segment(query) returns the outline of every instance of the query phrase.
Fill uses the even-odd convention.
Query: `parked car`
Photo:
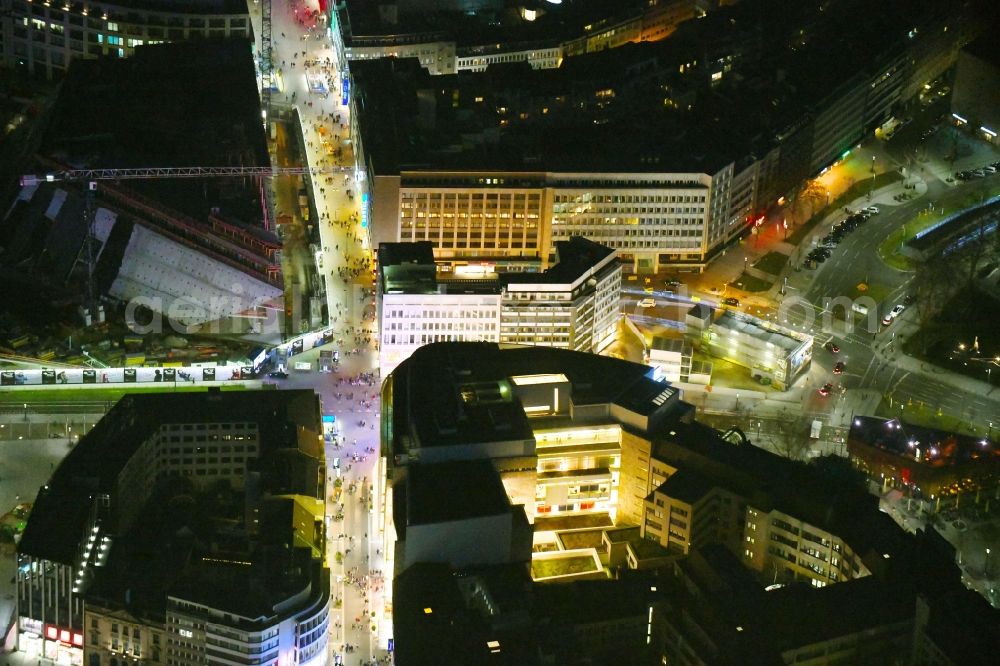
[[[682,286],[682,282],[676,279],[672,279],[665,282],[666,286],[673,288],[676,288]]]
[[[288,373],[280,370],[276,370],[268,373],[268,378],[281,379],[288,379]]]
[[[739,307],[740,302],[737,298],[731,297],[727,297],[722,299],[721,304],[734,307]]]
[[[905,305],[899,303],[893,307],[890,311],[886,313],[882,320],[882,324],[885,326],[891,325],[894,320],[905,310]]]

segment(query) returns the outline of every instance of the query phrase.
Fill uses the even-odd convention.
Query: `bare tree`
[[[785,415],[773,422],[772,442],[777,453],[790,459],[797,460],[803,459],[810,446],[810,434],[811,420],[803,415]]]
[[[962,277],[962,273],[958,262],[949,257],[939,255],[918,264],[910,287],[910,294],[915,298],[915,309],[919,325],[916,342],[920,345],[922,353],[934,340],[928,334],[935,317],[949,302]]]

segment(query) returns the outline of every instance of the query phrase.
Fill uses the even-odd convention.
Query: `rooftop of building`
[[[466,461],[411,465],[408,469],[406,481],[406,524],[411,526],[455,521],[508,514],[511,505],[497,472],[488,460]]]
[[[906,465],[921,465],[929,467],[944,467],[973,462],[985,465],[989,464],[1000,465],[1000,449],[995,442],[981,436],[970,436],[911,424],[901,420],[864,416],[855,416],[848,435],[849,441],[860,442],[884,451],[907,459]],[[916,457],[919,450],[921,459]]]
[[[58,562],[73,564],[97,493],[114,494],[119,474],[141,445],[163,424],[188,424],[250,422],[258,425],[261,456],[285,447],[299,448],[298,428],[317,429],[319,418],[318,400],[311,390],[283,391],[225,391],[133,394],[125,396],[79,442],[56,469],[49,481],[39,492],[29,521],[18,547],[20,552]]]
[[[1000,69],[1000,56],[996,47],[997,39],[1000,32],[1000,24],[994,22],[983,34],[963,47],[963,51],[988,64],[995,68]]]
[[[541,272],[500,272],[481,277],[438,276],[431,243],[427,241],[412,243],[380,243],[379,248],[379,268],[383,293],[429,294],[435,293],[458,294],[497,294],[509,285],[562,285],[577,286],[592,275],[598,274],[602,276],[618,269],[618,264],[606,260],[615,256],[615,250],[581,236],[572,236],[568,240],[555,242],[556,263]]]
[[[258,623],[272,623],[274,619],[298,612],[307,600],[316,600],[329,592],[328,571],[324,571],[321,559],[315,558],[308,548],[291,548],[283,552],[263,552],[249,561],[243,553],[230,556],[224,553],[207,555],[189,563],[183,574],[166,591],[171,597],[206,606],[236,616],[228,622],[244,630],[254,630]],[[290,598],[305,594],[293,607],[288,604]]]
[[[803,583],[790,584],[756,598],[742,610],[740,619],[751,642],[755,637],[763,638],[779,652],[856,633],[863,633],[875,627],[909,621],[914,615],[914,596],[891,589],[895,584],[870,576],[817,588]]]
[[[736,445],[721,439],[717,430],[696,422],[670,422],[671,434],[660,433],[653,455],[658,459],[674,465],[679,469],[699,472],[712,484],[748,498],[759,511],[776,510],[842,538],[857,553],[903,558],[912,546],[911,536],[896,528],[891,517],[877,509],[877,499],[867,493],[862,482],[825,458],[810,464],[790,460],[752,445]]]
[[[96,0],[92,3],[85,4],[74,0],[70,2],[68,11],[77,12],[87,8],[94,16],[94,8],[100,8],[102,14],[106,12],[110,20],[123,20],[128,17],[127,10],[140,10],[148,12],[160,12],[172,14],[210,15],[219,14],[246,15],[248,11],[246,3],[242,0]]]
[[[502,284],[574,284],[589,276],[595,271],[596,267],[615,255],[616,251],[612,248],[581,236],[571,236],[568,241],[555,241],[556,264],[539,273],[524,272],[499,274],[498,279]],[[612,270],[618,268],[617,264],[611,263]]]
[[[651,348],[659,351],[678,352],[691,352],[692,348],[691,342],[683,338],[659,336],[653,336],[651,343]]]
[[[712,307],[704,303],[695,303],[690,307],[686,313],[686,316],[688,316],[707,321],[711,316],[713,311]]]
[[[783,329],[751,316],[727,310],[723,310],[713,323],[714,326],[734,331],[771,345],[783,351],[787,354],[794,352],[811,339],[809,336],[795,333],[789,329]]]
[[[419,241],[415,242],[392,242],[380,243],[378,249],[378,265],[384,268],[411,265],[435,265],[435,259],[433,253],[433,243],[429,241]]]
[[[522,406],[509,383],[509,378],[522,375],[565,374],[572,386],[572,401],[578,405],[610,403],[624,396],[652,370],[647,366],[608,357],[546,347],[501,347],[493,343],[443,342],[422,346],[392,372],[392,448],[398,455],[407,448],[405,440],[415,436],[422,446],[448,446],[479,442],[526,440],[533,439],[532,429]]]
[[[731,132],[737,125],[714,114],[707,114],[701,126],[678,114],[651,115],[631,106],[605,113],[602,106],[568,109],[572,91],[606,69],[590,60],[624,58],[633,48],[626,47],[569,59],[558,69],[534,70],[526,62],[490,66],[486,72],[432,76],[414,59],[390,58],[352,62],[354,93],[365,111],[358,116],[359,127],[374,174],[392,174],[424,170],[588,173],[592,172],[714,174],[740,154],[736,141],[719,144],[716,137],[725,129]],[[597,93],[601,86],[613,85],[610,71],[608,81],[590,82]],[[646,136],[642,142],[621,141],[623,136]],[[703,186],[695,180],[688,187]]]
[[[644,416],[651,416],[658,413],[673,411],[675,404],[679,402],[680,391],[664,380],[645,376],[628,385],[614,400],[614,404],[636,414]]]
[[[696,503],[708,494],[715,485],[708,479],[702,475],[690,469],[680,469],[669,477],[665,482],[655,489],[655,492],[659,492],[690,504]]]
[[[737,3],[711,11],[705,18],[683,22],[668,39],[627,45],[564,59],[560,68],[532,70],[527,63],[507,63],[489,67],[485,72],[429,77],[413,62],[385,60],[354,63],[356,94],[364,98],[366,112],[359,115],[360,128],[377,174],[413,170],[445,170],[685,173],[714,174],[728,163],[768,152],[779,138],[811,116],[824,111],[864,77],[872,78],[916,41],[928,39],[957,14],[968,10],[929,0],[889,0],[873,15],[862,0],[841,0],[819,6],[787,0],[768,3]],[[623,136],[643,136],[643,141],[621,141]],[[866,20],[858,24],[857,13],[865,12]],[[487,40],[488,49],[500,42]]]
[[[539,663],[534,639],[535,631],[525,622],[505,622],[507,614],[493,619],[479,609],[481,605],[470,603],[461,587],[469,575],[454,571],[446,564],[417,563],[411,566],[393,580],[393,625],[396,662],[403,664],[522,664],[529,666]],[[520,609],[528,610],[530,603],[530,580],[523,565],[505,565],[502,579],[507,586],[505,594],[513,595]],[[477,569],[484,582],[488,585],[490,576]],[[489,586],[486,592],[493,592],[495,587]],[[511,606],[509,599],[504,607]]]
[[[507,46],[514,44],[556,46],[560,41],[582,36],[607,24],[613,24],[620,17],[638,14],[646,4],[645,0],[573,0],[556,4],[540,0],[525,0],[517,5],[536,12],[534,20],[528,20],[519,12],[513,11],[502,2],[478,3],[479,9],[459,11],[454,3],[413,2],[399,2],[397,12],[386,12],[378,5],[360,0],[348,0],[344,6],[351,35],[347,42],[362,45],[370,42],[364,38],[397,37],[401,34],[418,35],[454,40],[461,46],[484,46],[498,43]]]
[[[250,45],[241,39],[173,43],[138,47],[130,58],[74,59],[65,77],[38,155],[75,168],[266,166],[270,164],[260,112],[260,105]],[[214,208],[227,218],[258,225],[261,220],[259,193],[253,181],[242,178],[158,178],[129,181],[128,189],[197,219],[205,219]]]

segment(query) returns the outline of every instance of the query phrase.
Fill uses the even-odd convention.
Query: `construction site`
[[[52,105],[34,121],[30,157],[3,176],[18,183],[5,189],[0,226],[0,267],[6,287],[0,306],[0,353],[10,362],[106,366],[239,361],[260,344],[276,344],[324,317],[310,291],[310,280],[297,277],[309,263],[307,241],[294,244],[300,251],[284,252],[271,192],[284,191],[305,195],[301,168],[272,169],[251,45],[239,39],[156,45],[139,49],[133,57],[74,61]],[[280,163],[296,163],[297,142],[285,140],[271,146],[282,151]],[[283,228],[309,219],[307,196],[305,214],[284,215]]]

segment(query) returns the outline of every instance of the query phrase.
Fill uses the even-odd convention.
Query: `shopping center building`
[[[387,377],[382,392],[380,475],[374,517],[385,543],[397,649],[414,663],[434,663],[446,654],[452,663],[574,663],[566,654],[587,655],[596,663],[611,663],[611,654],[648,655],[656,663],[887,663],[897,653],[901,663],[965,663],[997,644],[996,632],[978,633],[997,617],[981,598],[961,586],[954,551],[934,532],[907,533],[878,508],[878,502],[837,458],[810,465],[785,459],[742,440],[732,441],[694,419],[695,408],[648,366],[569,350],[444,341],[419,348]],[[975,638],[953,634],[955,625],[977,627]],[[628,589],[632,604],[618,605],[614,592]],[[574,603],[549,606],[549,591]]]

